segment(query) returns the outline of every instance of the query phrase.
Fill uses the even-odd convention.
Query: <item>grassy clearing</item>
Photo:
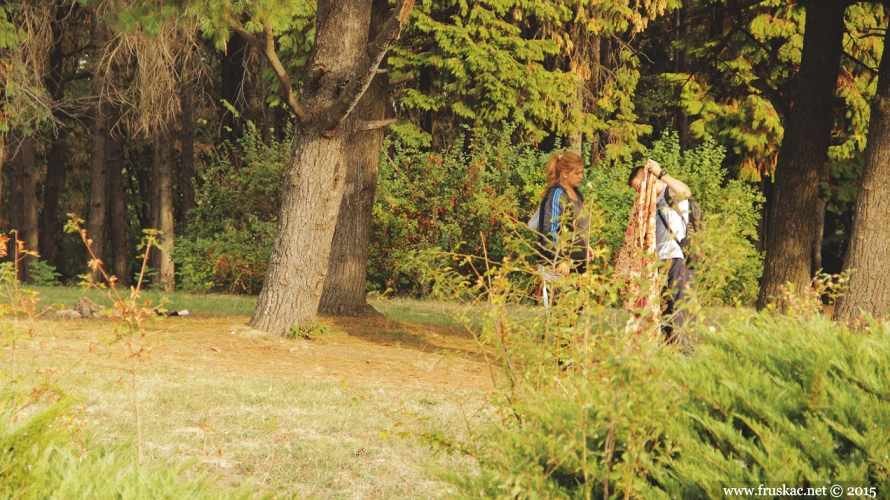
[[[144,300],[150,301],[153,306],[161,304],[168,310],[187,310],[213,316],[230,315],[248,315],[252,314],[257,299],[253,296],[213,294],[192,294],[177,292],[170,293],[146,290],[142,292],[140,296]],[[77,302],[80,297],[86,296],[98,304],[108,307],[114,305],[102,293],[93,289],[86,290],[79,287],[71,287],[59,286],[51,287],[27,286],[28,289],[37,291],[41,300],[40,305],[44,307],[49,306],[72,308]],[[120,291],[124,297],[128,296],[129,290]]]
[[[280,498],[438,498],[450,490],[430,472],[438,468],[471,473],[476,465],[469,459],[445,455],[414,439],[393,438],[403,429],[385,413],[412,424],[418,430],[435,430],[465,437],[468,426],[483,426],[492,419],[486,398],[491,386],[487,367],[470,332],[451,315],[482,312],[481,307],[408,299],[374,299],[370,303],[388,317],[384,319],[323,318],[330,331],[315,340],[288,340],[244,327],[255,304],[252,297],[147,293],[145,297],[156,302],[166,296],[171,309],[190,309],[189,317],[158,318],[146,328],[145,344],[152,348],[152,359],[141,365],[138,379],[147,462],[156,464],[189,463],[216,476],[223,488],[248,482]],[[130,444],[135,456],[134,410],[123,344],[113,342],[113,323],[110,319],[68,320],[48,317],[31,322],[19,318],[18,324],[34,331],[32,336],[22,335],[16,343],[17,374],[34,381],[49,374],[52,382],[83,403],[81,412],[98,446]],[[71,308],[82,295],[104,304],[99,293],[73,288],[37,288],[43,305],[62,304]],[[0,381],[11,373],[12,350],[7,346],[0,353]],[[541,314],[540,308],[516,308],[516,318]],[[610,310],[608,322],[623,322],[622,313]],[[740,313],[730,308],[713,312],[717,317]]]
[[[253,301],[242,297],[211,297],[224,303],[215,304],[205,296],[172,295],[196,314],[186,317],[158,318],[146,328],[145,345],[152,347],[151,359],[140,366],[138,380],[146,458],[149,464],[189,463],[218,477],[219,485],[226,487],[250,482],[281,498],[438,498],[449,489],[430,472],[436,468],[471,471],[475,465],[465,458],[446,455],[412,438],[395,438],[404,429],[384,414],[389,414],[420,430],[433,429],[464,436],[467,424],[481,425],[488,421],[486,395],[490,385],[487,368],[475,353],[475,342],[464,328],[384,319],[351,320],[335,318],[325,319],[331,330],[315,341],[285,339],[246,328],[247,315],[224,315],[219,311],[240,308]],[[88,423],[96,446],[130,444],[135,457],[135,431],[133,400],[124,345],[114,341],[112,319],[72,320],[52,318],[17,321],[34,333],[18,336],[15,353],[18,377],[36,381],[49,375],[51,382],[83,403],[80,417]],[[77,289],[52,288],[41,294],[42,304],[63,302],[69,307],[85,294],[99,302],[99,297]],[[12,352],[8,346],[0,352],[0,379],[10,376]],[[410,318],[411,301],[397,304],[375,303],[383,312],[399,308]],[[425,303],[412,318],[434,317],[434,305]],[[13,319],[0,320],[9,327]]]

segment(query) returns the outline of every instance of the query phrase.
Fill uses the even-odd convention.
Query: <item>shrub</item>
[[[535,182],[545,156],[529,144],[515,145],[510,142],[508,133],[494,138],[480,133],[472,136],[468,152],[453,150],[440,154],[405,148],[399,144],[387,143],[384,148],[385,155],[381,162],[373,219],[368,274],[369,288],[377,291],[390,290],[402,293],[425,293],[417,282],[418,272],[405,265],[414,252],[436,248],[451,250],[463,248],[479,255],[484,244],[491,258],[499,260],[506,254],[505,239],[514,229],[512,221],[529,217],[543,184]],[[470,273],[468,267],[459,265],[464,274]]]
[[[606,265],[601,272],[564,277],[557,286],[556,303],[549,308],[519,308],[513,303],[526,292],[516,287],[512,274],[533,272],[513,255],[503,265],[491,264],[475,278],[461,278],[453,267],[430,268],[433,292],[443,298],[463,297],[472,289],[485,310],[476,317],[462,318],[473,326],[487,352],[496,357],[492,421],[471,429],[469,442],[458,442],[436,433],[423,438],[478,459],[479,474],[461,475],[443,471],[441,475],[457,487],[458,498],[610,498],[685,499],[724,498],[723,487],[764,485],[814,487],[840,483],[883,489],[890,483],[890,375],[885,360],[890,343],[890,324],[871,322],[864,331],[852,331],[815,313],[816,307],[798,307],[794,316],[740,312],[728,318],[695,307],[698,316],[690,331],[700,338],[696,348],[685,355],[662,343],[658,325],[628,318],[600,305],[621,286]]]
[[[382,162],[374,213],[368,278],[372,289],[409,293],[427,293],[418,283],[419,273],[411,257],[414,253],[434,249],[477,255],[486,254],[492,261],[499,262],[509,253],[510,239],[519,231],[530,243],[535,236],[523,225],[536,208],[545,183],[543,167],[551,153],[533,148],[530,144],[513,145],[507,136],[493,138],[482,135],[472,136],[469,155],[453,150],[440,155],[405,149],[396,143],[387,147],[394,152]],[[696,251],[697,260],[710,262],[696,270],[703,302],[707,304],[747,304],[757,297],[762,258],[753,245],[762,197],[753,187],[736,180],[726,180],[726,171],[721,167],[725,155],[720,147],[708,143],[681,154],[677,135],[669,134],[658,140],[647,154],[689,185],[707,217]],[[616,153],[588,166],[582,191],[591,214],[591,244],[612,259],[616,256],[623,240],[635,194],[625,181],[635,162]],[[462,276],[473,276],[472,267],[457,260],[455,267]]]
[[[725,156],[722,148],[712,144],[703,144],[692,150],[681,153],[677,134],[665,134],[645,155],[659,162],[666,171],[687,184],[704,212],[705,221],[692,250],[695,260],[708,262],[707,266],[697,266],[696,277],[703,304],[748,304],[756,298],[759,291],[758,281],[763,269],[763,259],[752,244],[757,237],[756,229],[763,197],[755,188],[741,181],[726,179],[726,170],[721,166]],[[594,211],[604,215],[600,238],[604,246],[615,256],[622,243],[635,193],[626,185],[627,177],[634,166],[641,165],[643,161],[635,163],[620,157],[613,159],[606,158],[588,169],[586,199]]]
[[[235,293],[259,293],[266,271],[268,258],[277,229],[277,222],[284,176],[289,161],[289,143],[285,141],[264,144],[254,125],[249,124],[243,136],[239,139],[237,148],[227,144],[222,151],[212,153],[210,161],[195,181],[197,205],[193,212],[193,221],[179,238],[173,252],[182,287],[187,290],[205,290]]]
[[[28,405],[29,397],[8,385],[0,389],[0,418],[4,423],[0,428],[0,497],[21,499],[72,498],[113,499],[182,499],[252,498],[252,492],[243,487],[235,490],[221,490],[211,485],[208,477],[200,474],[185,474],[188,465],[151,467],[137,465],[129,451],[95,448],[86,440],[74,414],[71,410],[72,400],[63,399],[42,409],[25,413],[20,408]]]
[[[48,264],[44,261],[36,260],[32,260],[28,262],[29,272],[28,274],[32,284],[38,286],[58,286],[62,284],[59,280],[61,274],[56,272],[56,268]]]
[[[666,466],[659,486],[677,498],[722,498],[722,487],[729,484],[821,486],[844,482],[849,486],[876,486],[882,492],[890,482],[890,377],[885,354],[890,346],[890,324],[870,324],[869,332],[853,331],[819,316],[785,316],[765,314],[736,320],[712,333],[705,333],[697,354],[672,365],[671,377],[683,386],[685,395],[682,411],[676,415],[676,437],[682,452]]]

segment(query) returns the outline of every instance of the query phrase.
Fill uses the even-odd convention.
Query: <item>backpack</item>
[[[683,253],[684,257],[688,259],[688,250],[691,244],[694,240],[698,231],[701,230],[701,224],[704,220],[704,215],[697,201],[691,198],[688,199],[688,223],[681,215],[681,219],[684,223],[686,231],[686,236],[681,240],[677,241],[675,238]],[[670,188],[665,188],[669,190],[665,194],[665,201],[673,210],[680,214],[678,208],[674,203],[670,196]],[[668,227],[666,220],[662,220],[666,227]]]
[[[554,254],[552,250],[552,243],[547,236],[548,234],[545,229],[545,225],[550,221],[545,221],[543,217],[544,208],[544,204],[550,196],[552,191],[559,187],[558,183],[547,188],[544,195],[538,205],[537,209],[527,223],[527,227],[535,232],[537,237],[537,249],[544,261],[550,261],[554,258]]]

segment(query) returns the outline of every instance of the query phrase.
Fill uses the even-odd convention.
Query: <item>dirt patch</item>
[[[159,318],[148,332],[152,347],[151,362],[199,368],[203,371],[243,375],[247,377],[315,381],[344,381],[352,385],[383,385],[420,388],[446,388],[450,390],[485,390],[491,388],[489,370],[470,332],[456,327],[401,322],[383,318],[324,318],[320,321],[328,327],[326,332],[311,340],[291,340],[247,327],[247,316],[202,317],[195,316]],[[54,351],[68,351],[70,360],[78,358],[90,349],[101,351],[123,349],[122,345],[95,344],[112,334],[113,323],[111,319],[39,321],[47,332],[42,338],[46,347]],[[37,348],[36,340],[18,344],[19,355],[27,356],[28,350]]]

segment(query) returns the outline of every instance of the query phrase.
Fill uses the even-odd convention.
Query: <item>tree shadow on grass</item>
[[[381,316],[357,318],[353,317],[336,316],[325,318],[325,321],[356,339],[381,346],[407,348],[425,352],[446,354],[453,353],[479,361],[483,360],[482,346],[475,339],[472,332],[461,326],[420,323],[396,320]]]

